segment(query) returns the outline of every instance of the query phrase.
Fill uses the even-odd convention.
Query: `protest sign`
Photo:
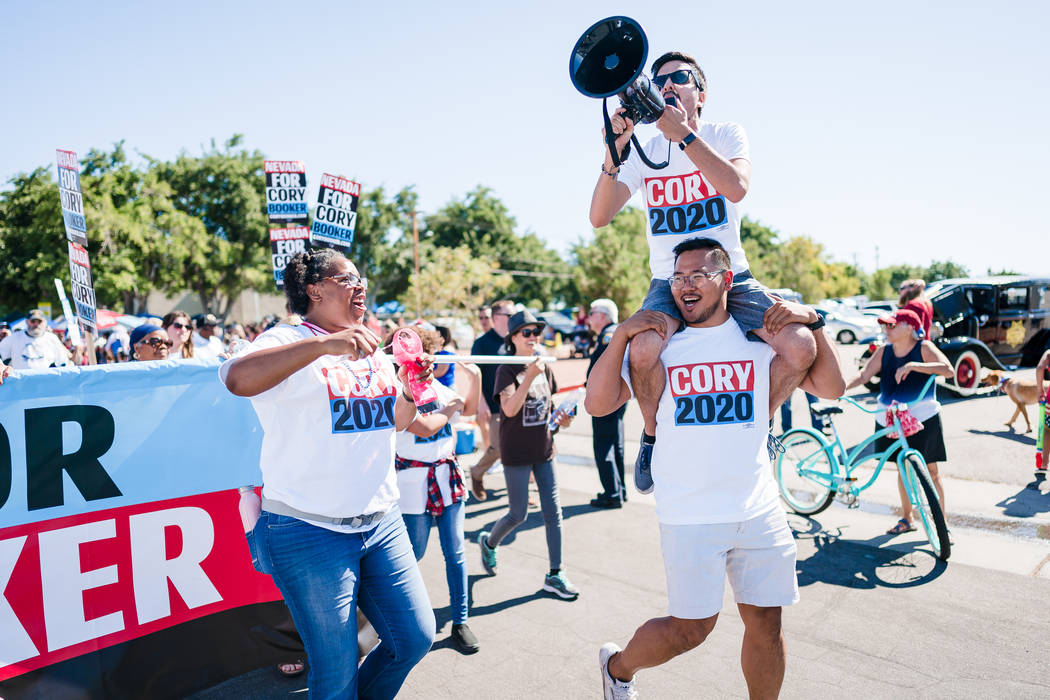
[[[277,623],[284,614],[272,579],[253,570],[238,510],[239,486],[259,483],[260,426],[249,401],[231,395],[218,380],[216,361],[171,360],[16,372],[0,388],[0,662],[0,697],[76,696],[81,697],[180,697],[286,657],[262,642],[252,629]],[[193,445],[192,452],[171,447]]]
[[[78,346],[80,342],[79,326],[73,314],[62,283],[60,279],[56,278],[54,280],[59,297],[66,324],[66,332],[73,346]]]
[[[352,243],[356,221],[356,211],[360,194],[360,184],[346,178],[325,173],[321,179],[318,197],[318,202],[310,232],[310,245],[323,245],[345,249],[349,249]]]
[[[283,289],[283,280],[284,270],[288,261],[294,254],[306,251],[309,237],[309,229],[302,226],[273,229],[269,231],[271,246],[272,263],[275,282],[278,289]]]
[[[306,175],[305,166],[302,161],[289,161],[265,160],[264,164],[267,210],[269,223],[300,224],[305,225],[308,220],[308,206],[305,198],[306,192]]]
[[[77,310],[77,317],[84,332],[92,334],[96,333],[96,322],[97,310],[91,275],[91,268],[87,248],[86,224],[79,175],[79,163],[75,152],[57,149],[57,157],[59,188],[62,212],[67,238],[71,279],[71,291]]]

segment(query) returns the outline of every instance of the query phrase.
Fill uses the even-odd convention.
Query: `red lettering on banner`
[[[264,172],[268,173],[275,172],[282,172],[305,173],[305,164],[301,161],[292,161],[264,160]]]
[[[751,360],[744,361],[701,363],[668,367],[668,379],[673,397],[719,392],[754,391],[754,366]]]
[[[79,170],[79,163],[75,152],[61,149],[56,150],[58,166],[75,170]]]
[[[305,227],[291,227],[287,228],[270,229],[269,232],[271,242],[290,240],[309,239],[309,229]]]
[[[645,182],[647,205],[655,207],[681,205],[703,200],[718,195],[717,191],[705,181],[700,173],[697,171],[689,174],[646,178]]]
[[[321,176],[320,186],[337,190],[355,196],[359,196],[360,192],[360,184],[350,179],[325,173]]]
[[[67,241],[70,261],[82,266],[90,269],[89,255],[87,250],[79,245],[71,241]]]
[[[253,570],[238,511],[238,491],[229,490],[87,513],[0,529],[0,680],[134,639],[187,621],[245,605],[276,600],[281,597],[271,578]]]

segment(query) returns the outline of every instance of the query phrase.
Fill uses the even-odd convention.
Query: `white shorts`
[[[799,600],[796,570],[797,547],[784,513],[779,506],[766,513],[742,522],[712,524],[660,525],[661,542],[667,582],[670,615],[682,619],[704,619],[717,614],[722,608],[725,578],[728,573],[736,602],[761,607],[778,607],[794,604]]]

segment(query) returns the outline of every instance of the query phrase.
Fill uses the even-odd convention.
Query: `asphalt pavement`
[[[784,611],[788,656],[783,698],[1049,698],[1050,493],[1031,489],[1034,440],[999,425],[1013,412],[1005,396],[945,400],[943,415],[949,458],[943,467],[954,545],[949,562],[937,561],[919,532],[892,538],[883,533],[896,517],[895,474],[884,474],[854,509],[837,503],[813,519],[788,516],[799,548],[800,603]],[[548,561],[539,510],[501,545],[499,574],[490,578],[481,567],[475,538],[506,511],[501,475],[486,477],[490,499],[468,504],[466,524],[472,627],[482,642],[479,654],[461,656],[451,644],[447,586],[436,532],[421,565],[439,625],[435,647],[409,676],[400,698],[598,698],[601,692],[597,661],[598,648],[608,640],[624,645],[640,622],[666,614],[665,582],[652,499],[632,491],[623,510],[598,511],[587,505],[599,487],[590,452],[589,420],[582,416],[556,440],[564,524],[565,571],[583,592],[576,602],[558,600],[540,591]],[[742,625],[727,589],[724,609],[714,632],[700,648],[638,675],[641,698],[743,698],[747,691],[738,665]],[[199,694],[198,698],[276,698],[305,696],[305,678],[286,680],[267,667]],[[848,446],[870,434],[871,418],[847,413],[835,418]],[[640,419],[634,407],[627,413],[629,461],[634,456]],[[582,363],[560,363],[563,387],[582,374]],[[795,398],[795,424],[808,422],[800,393]]]

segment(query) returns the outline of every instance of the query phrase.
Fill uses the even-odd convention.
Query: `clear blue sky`
[[[798,2],[684,3],[653,11],[651,3],[555,2],[413,2],[19,3],[6,7],[0,35],[3,107],[0,111],[0,181],[42,164],[54,167],[55,147],[82,152],[124,139],[130,148],[165,159],[238,133],[269,157],[305,160],[312,189],[323,171],[350,175],[367,187],[415,185],[427,212],[481,184],[492,187],[525,229],[533,231],[561,250],[591,234],[586,211],[602,157],[599,104],[576,93],[566,76],[569,51],[582,30],[601,17],[622,13],[637,18],[649,35],[651,59],[665,50],[682,49],[697,56],[710,79],[707,119],[739,121],[749,133],[754,175],[742,210],[784,235],[811,235],[836,258],[874,269],[876,244],[881,265],[950,258],[981,274],[989,267],[1050,274],[1045,165],[1050,159],[1050,139],[1047,135],[1050,4],[1043,2]]]

